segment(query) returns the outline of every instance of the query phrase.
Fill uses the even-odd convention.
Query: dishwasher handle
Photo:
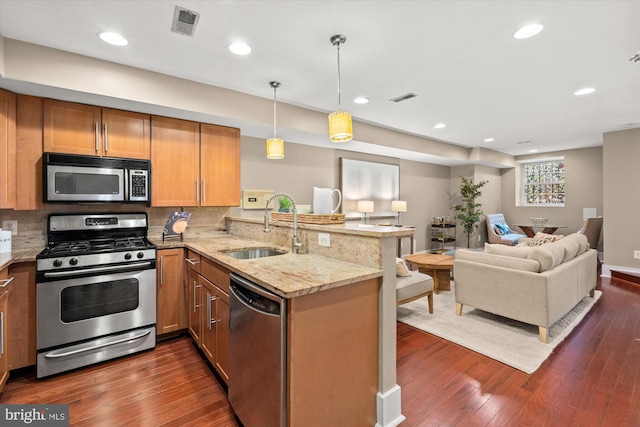
[[[230,276],[231,281],[230,286],[230,290],[237,300],[247,307],[255,311],[269,315],[280,316],[283,311],[285,300],[282,298],[263,289],[241,277],[232,273]]]

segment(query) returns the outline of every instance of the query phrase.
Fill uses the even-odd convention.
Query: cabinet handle
[[[202,183],[202,193],[201,200],[202,198],[202,203],[204,206],[206,199],[205,181],[205,180],[203,178]]]
[[[96,122],[95,127],[95,151],[98,152],[99,148],[99,122]]]
[[[210,331],[211,329],[211,295],[208,291],[207,293],[207,327]]]
[[[199,202],[199,182],[200,181],[196,180],[196,204],[200,203]]]
[[[107,123],[104,123],[104,149],[105,155],[108,151],[108,128]]]
[[[163,284],[163,256],[161,256],[160,259],[160,284]]]
[[[4,284],[0,285],[0,288],[4,288],[10,283],[14,280],[14,277],[12,277],[7,279],[1,280],[0,281]]]
[[[185,258],[185,261],[189,262],[192,265],[196,265],[200,263],[199,261],[195,261],[194,259]]]
[[[193,312],[196,312],[196,308],[201,306],[202,305],[197,305],[197,300],[196,302],[197,294],[197,288],[202,287],[202,285],[197,285],[197,283],[194,279],[193,284],[193,302],[194,300],[193,307]]]

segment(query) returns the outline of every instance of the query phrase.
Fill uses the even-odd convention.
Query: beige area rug
[[[557,345],[565,339],[601,296],[601,291],[596,290],[595,299],[587,296],[566,315],[549,328],[547,345],[540,342],[538,327],[513,320],[464,305],[462,316],[455,315],[455,295],[453,285],[451,291],[434,294],[434,313],[429,315],[426,297],[411,302],[397,307],[397,320],[462,346],[511,366],[528,374],[534,373],[549,356]]]

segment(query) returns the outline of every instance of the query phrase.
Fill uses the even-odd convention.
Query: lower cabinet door
[[[203,277],[200,277],[202,285],[202,290],[204,306],[203,311],[203,318],[201,340],[201,348],[210,363],[215,366],[216,343],[215,312],[216,296],[213,284]]]
[[[187,306],[188,316],[188,330],[196,344],[201,345],[202,304],[202,289],[201,276],[195,271],[191,269],[188,269],[188,277],[186,282],[185,291],[188,302]]]

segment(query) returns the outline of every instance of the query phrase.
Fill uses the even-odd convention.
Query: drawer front
[[[220,266],[214,262],[203,257],[202,259],[201,275],[211,282],[217,286],[224,292],[228,295],[229,291],[229,275],[230,271]]]
[[[186,253],[185,261],[185,265],[190,269],[195,271],[199,273],[201,272],[201,262],[202,260],[200,254],[197,253],[191,250],[187,250]]]

